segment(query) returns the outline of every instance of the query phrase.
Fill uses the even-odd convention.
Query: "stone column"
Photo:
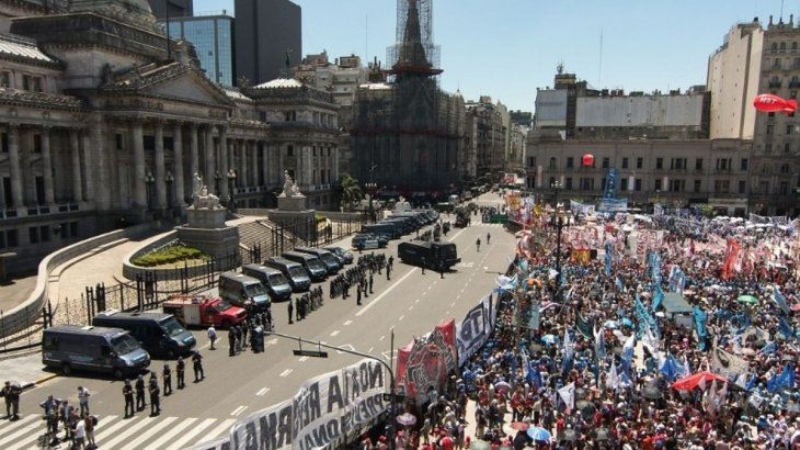
[[[34,149],[33,150],[34,138],[28,127],[20,127],[19,151],[21,166],[21,176],[23,203],[25,205],[37,205],[36,183],[35,182],[36,178],[33,169],[32,164]]]
[[[92,171],[92,165],[91,142],[88,130],[84,129],[81,136],[82,146],[82,165],[85,182],[84,187],[84,199],[87,201],[95,201],[95,192],[93,182],[95,175]]]
[[[199,152],[198,125],[195,123],[190,123],[190,174],[193,179],[195,173],[200,174],[199,161]],[[205,178],[207,178],[207,174]],[[207,180],[205,181],[207,184]]]
[[[79,202],[83,201],[83,191],[81,171],[81,162],[78,130],[72,129],[70,131],[70,147],[71,151],[72,173],[73,197],[75,202]]]
[[[108,167],[103,116],[99,113],[93,113],[91,119],[90,132],[91,148],[91,152],[85,152],[91,154],[91,165],[96,171],[95,183],[93,186],[95,200],[99,209],[106,210],[110,210],[112,190],[110,180],[110,171]]]
[[[213,125],[208,125],[205,130],[206,135],[205,152],[205,173],[204,180],[209,192],[213,192],[215,195],[220,193],[215,191],[215,177],[216,173],[215,154],[213,132]]]
[[[266,187],[270,185],[270,169],[273,164],[270,160],[271,155],[267,146],[265,142],[259,140],[256,145],[260,148],[263,156],[263,165],[261,168],[263,179],[263,186]]]
[[[167,200],[166,183],[165,179],[166,175],[165,167],[164,146],[163,140],[164,138],[163,130],[164,126],[162,121],[156,121],[155,126],[155,170],[156,208],[160,210],[166,208],[167,204]]]
[[[42,139],[42,167],[44,180],[45,198],[45,204],[55,204],[54,193],[53,172],[52,165],[52,160],[50,142],[50,137],[51,127],[45,126],[42,130],[41,141]]]
[[[242,140],[237,140],[236,144],[238,148],[239,158],[239,167],[237,175],[238,182],[240,187],[245,187],[249,186],[247,178],[248,178],[247,169],[247,150],[245,144]]]
[[[18,124],[9,124],[9,159],[11,175],[11,183],[13,207],[20,208],[24,206],[24,202],[22,180],[22,171],[20,163],[20,149],[19,145],[20,137]]]
[[[257,187],[260,186],[258,174],[259,174],[258,160],[259,162],[258,154],[258,150],[257,143],[251,139],[247,141],[248,146],[248,150],[251,152],[252,156],[251,175],[252,179],[251,186]]]
[[[178,207],[184,205],[187,197],[191,197],[191,193],[186,192],[187,187],[185,183],[183,157],[182,123],[176,122],[173,127],[173,161],[174,183],[173,187],[174,193],[171,193]]]
[[[145,159],[143,135],[143,126],[142,122],[137,120],[132,123],[132,141],[134,157],[134,201],[140,207],[147,207],[147,191],[145,179],[146,175]]]
[[[229,170],[228,162],[230,151],[228,147],[227,132],[227,126],[219,126],[220,141],[219,145],[220,153],[220,175],[222,178],[220,181],[221,199],[227,200],[230,194],[228,186],[227,174]]]

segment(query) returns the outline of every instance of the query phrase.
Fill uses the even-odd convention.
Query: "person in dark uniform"
[[[146,405],[145,400],[145,382],[142,375],[138,375],[135,386],[136,398],[136,408],[138,412],[144,409]]]
[[[368,283],[366,278],[362,278],[361,283],[361,288],[363,292],[365,298],[369,298]]]
[[[390,269],[393,269],[393,265],[394,259],[392,255],[391,254],[388,260],[388,266],[386,266]]]
[[[373,282],[374,282],[373,278],[374,274],[372,273],[370,273],[369,280],[369,293],[373,293]]]
[[[204,380],[204,372],[202,364],[202,357],[199,352],[200,351],[195,351],[192,357],[193,367],[195,378],[196,383],[200,381]]]
[[[425,267],[427,263],[426,258],[423,256],[421,259],[421,271],[424,276],[425,273]]]
[[[241,335],[239,341],[239,350],[241,350],[248,347],[248,342],[249,322],[247,319],[240,327]],[[247,316],[250,317],[252,316]]]
[[[440,274],[440,278],[443,279],[444,277],[445,267],[444,269],[444,264],[440,264],[439,267]]]
[[[302,315],[301,306],[302,306],[301,302],[301,298],[297,298],[295,301],[295,309],[296,315],[295,320],[298,321],[302,320]]]
[[[390,277],[391,267],[387,265],[386,270],[386,277],[387,281],[390,281],[391,279]]]
[[[231,357],[235,356],[236,352],[236,328],[235,326],[231,326],[228,331],[229,349],[229,356]]]
[[[151,407],[151,416],[156,416],[160,414],[160,391],[155,373],[154,371],[150,380],[148,389],[150,397]]]
[[[126,379],[122,391],[124,397],[125,403],[125,418],[131,417],[135,414],[134,397],[134,391],[132,386],[130,380]]]
[[[488,233],[487,234],[486,241],[488,246],[490,243],[491,235],[492,234]]]
[[[171,380],[172,372],[170,367],[168,363],[165,363],[162,373],[162,377],[164,388],[164,396],[171,395],[172,391],[172,385]]]
[[[11,383],[7,380],[2,390],[0,390],[0,396],[3,396],[4,398],[6,409],[6,418],[10,419],[13,417],[12,410],[12,394]]]
[[[177,388],[182,390],[185,386],[185,363],[182,357],[179,357],[176,364],[177,382]]]
[[[289,324],[293,324],[293,302],[291,298],[290,298],[288,302],[288,307],[287,305],[288,313],[288,322]]]
[[[357,305],[362,305],[362,297],[361,286],[359,283],[356,288],[356,297]]]

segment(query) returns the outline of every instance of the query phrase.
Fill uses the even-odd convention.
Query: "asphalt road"
[[[216,351],[209,350],[204,330],[193,330],[204,358],[206,380],[193,384],[191,364],[187,363],[187,388],[162,399],[162,414],[156,417],[148,417],[149,408],[125,420],[121,381],[79,374],[69,377],[59,376],[25,393],[22,399],[22,420],[16,422],[0,421],[0,447],[7,450],[34,448],[44,429],[38,404],[51,394],[77,404],[77,386],[85,386],[93,393],[90,403],[92,413],[101,418],[96,433],[99,447],[127,449],[181,448],[225,434],[236,420],[292,397],[305,379],[357,362],[358,357],[332,350],[326,359],[293,356],[292,350],[298,348],[297,341],[267,336],[265,353],[255,354],[248,351],[234,357],[228,357],[226,332],[221,332]],[[288,326],[286,302],[273,305],[273,314],[278,332],[352,349],[389,360],[391,330],[394,329],[394,348],[408,344],[414,336],[420,336],[430,331],[434,325],[453,318],[460,320],[480,299],[494,288],[496,275],[505,269],[511,256],[514,237],[499,226],[478,224],[464,229],[452,229],[445,239],[456,243],[462,262],[442,279],[438,273],[429,270],[423,275],[420,269],[400,263],[396,255],[397,239],[383,253],[395,255],[395,269],[389,282],[384,273],[375,275],[374,292],[358,307],[353,296],[347,299],[326,299],[324,306],[302,321]],[[150,367],[160,373],[164,362],[156,360]],[[486,233],[492,233],[491,245],[486,245]],[[475,240],[481,237],[480,253],[476,249]],[[326,281],[322,286],[327,296],[328,286]],[[473,224],[480,221],[474,216]]]

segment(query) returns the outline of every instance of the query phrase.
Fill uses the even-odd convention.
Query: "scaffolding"
[[[390,72],[393,76],[405,73],[411,73],[427,75],[437,75],[441,73],[440,66],[440,60],[441,48],[433,43],[433,13],[432,0],[398,0],[397,9],[396,43],[387,49],[387,60],[392,68]]]

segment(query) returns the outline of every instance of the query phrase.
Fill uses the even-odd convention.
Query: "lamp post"
[[[167,192],[167,207],[171,210],[173,206],[173,187],[174,179],[173,175],[171,171],[167,171],[165,175],[165,180]]]
[[[230,196],[228,208],[231,212],[236,212],[235,194],[236,180],[237,176],[234,169],[230,169],[226,175],[228,182],[229,198]]]
[[[144,180],[146,185],[147,193],[147,210],[152,212],[153,195],[153,191],[155,179],[151,171],[148,171],[146,175]]]
[[[374,180],[374,171],[377,167],[377,165],[372,165],[370,169],[370,177],[369,182],[365,183],[365,186],[369,195],[369,216],[371,222],[376,222],[376,216],[373,204],[373,198],[375,194],[377,186]]]
[[[220,175],[218,171],[214,173],[214,179],[215,185],[214,183],[215,189],[215,193],[218,197],[219,196],[220,192],[220,181],[222,177]]]
[[[298,336],[291,336],[271,331],[266,334],[293,340],[297,341],[300,344],[305,343],[315,345],[319,348],[324,348],[354,355],[369,359],[377,362],[383,366],[387,371],[389,376],[390,394],[389,428],[388,432],[389,450],[395,450],[394,428],[395,414],[396,407],[395,380],[391,366],[381,358],[349,348],[328,345],[322,342],[309,340]],[[324,358],[328,358],[328,353],[320,351],[298,349],[293,352],[298,356],[307,356]],[[393,347],[390,352],[392,352],[391,358],[393,358]]]
[[[556,228],[557,233],[556,260],[556,301],[561,301],[561,281],[562,277],[561,270],[561,244],[562,230],[565,226],[569,226],[572,215],[558,208],[558,195],[561,189],[561,184],[557,181],[552,184],[556,206],[551,217],[551,222]]]

